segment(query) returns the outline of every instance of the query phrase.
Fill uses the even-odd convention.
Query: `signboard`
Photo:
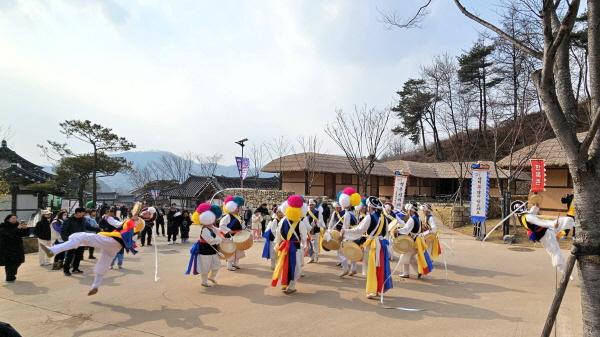
[[[545,167],[545,163],[543,159],[531,159],[531,192],[537,193],[538,192],[542,192],[545,190],[546,174]]]
[[[156,200],[159,196],[160,194],[160,190],[154,189],[152,190],[150,190],[150,195],[151,193],[152,198]]]
[[[484,222],[487,218],[487,214],[489,198],[489,167],[478,164],[473,164],[472,167],[471,190],[470,213],[471,222],[475,224]]]
[[[239,157],[235,157],[238,170],[241,179],[244,180],[246,177],[248,173],[250,165],[250,161],[249,158],[243,157],[245,158]]]
[[[402,175],[402,173],[396,170],[395,174],[394,189],[392,202],[395,209],[401,210],[403,207],[406,188],[407,184],[408,176],[406,175]]]

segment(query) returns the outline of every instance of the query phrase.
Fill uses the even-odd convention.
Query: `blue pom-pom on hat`
[[[212,205],[210,209],[210,211],[214,213],[217,219],[221,217],[222,215],[222,208],[217,205]]]
[[[244,198],[240,196],[235,196],[233,199],[233,200],[238,206],[239,207],[244,206],[245,202]]]

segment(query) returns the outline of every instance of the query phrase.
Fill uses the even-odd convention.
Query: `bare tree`
[[[415,149],[411,147],[407,139],[401,136],[397,136],[391,138],[388,145],[388,150],[383,154],[381,159],[384,161],[400,159],[403,155]]]
[[[145,186],[152,181],[157,180],[157,177],[151,169],[147,166],[141,168],[133,168],[129,171],[128,176],[130,184],[135,190],[141,189]]]
[[[209,177],[214,176],[219,164],[223,157],[223,155],[219,153],[215,153],[210,155],[198,154],[194,155],[195,159],[199,166],[199,171],[200,175]]]
[[[359,184],[358,188],[363,194],[367,195],[368,184],[368,180],[375,163],[387,149],[390,134],[389,133],[388,126],[392,113],[390,109],[379,110],[375,108],[367,108],[367,106],[355,107],[353,114],[346,114],[340,109],[336,110],[336,117],[334,121],[326,126],[325,132],[340,148],[345,153],[350,165],[357,175],[359,180]]]
[[[316,156],[321,150],[322,145],[322,141],[315,135],[306,137],[302,136],[298,137],[297,141],[302,152],[296,158],[300,167],[305,167],[305,194],[310,195],[316,172]]]
[[[154,171],[154,174],[162,180],[174,180],[183,183],[189,176],[192,172],[193,164],[193,154],[189,153],[186,153],[182,156],[178,156],[174,154],[166,154],[160,157],[158,161],[152,162],[149,165],[150,169]]]
[[[282,179],[283,161],[283,157],[293,152],[294,150],[293,145],[283,136],[273,138],[271,142],[266,144],[266,149],[271,160],[278,160],[279,186],[280,190],[282,187]]]
[[[250,170],[250,176],[254,177],[257,182],[259,177],[265,164],[266,152],[264,144],[255,145],[257,144],[252,144],[249,149],[249,158],[251,163]]]

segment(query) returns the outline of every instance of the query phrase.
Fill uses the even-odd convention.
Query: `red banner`
[[[531,182],[531,192],[535,193],[544,191],[545,188],[546,176],[545,168],[543,159],[531,159],[531,175],[532,173]]]

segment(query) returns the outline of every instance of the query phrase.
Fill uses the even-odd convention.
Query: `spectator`
[[[9,214],[0,225],[0,266],[5,266],[6,282],[13,283],[16,279],[18,268],[24,261],[24,251],[22,237],[27,236],[29,232],[27,224],[23,222],[19,224],[17,220],[17,216],[13,214]]]
[[[323,218],[323,220],[326,222],[324,223],[329,223],[329,219],[331,215],[331,210],[327,203],[323,203],[325,202],[321,203]]]
[[[52,244],[51,238],[50,219],[52,213],[48,210],[41,210],[41,220],[37,222],[34,229],[34,233],[38,239],[38,243],[47,246],[51,246]],[[40,266],[46,266],[51,264],[49,259],[43,251],[39,250],[38,254],[38,258]]]
[[[167,225],[167,233],[168,245],[172,244],[176,244],[177,236],[179,234],[179,230],[182,226],[183,217],[183,213],[179,211],[178,211],[172,215],[170,220]]]
[[[123,204],[120,208],[120,216],[121,220],[124,220],[128,215],[128,210],[126,206],[124,205]],[[116,210],[115,211],[116,213]]]
[[[242,215],[243,215],[244,226],[245,228],[250,227],[252,215],[253,214],[250,208],[245,206],[243,206],[243,210],[244,210]]]
[[[187,243],[189,238],[189,234],[191,223],[192,223],[191,218],[189,212],[186,210],[182,212],[181,231],[181,239],[182,243]]]
[[[102,217],[99,222],[98,224],[101,231],[107,232],[111,232],[117,229],[113,224],[117,224],[121,221],[120,220],[116,215],[116,207],[110,207]]]
[[[122,267],[124,260],[124,248],[121,248],[117,254],[116,254],[111,263],[110,268],[111,269],[115,268],[114,267],[115,262],[117,262],[118,269],[122,269]]]
[[[255,210],[255,214],[257,210],[258,211],[260,212],[262,217],[261,224],[261,233],[265,232],[266,228],[266,224],[269,216],[269,211],[267,207],[267,203],[263,203]]]
[[[22,337],[10,324],[2,322],[0,322],[0,336],[5,337]]]
[[[141,233],[140,237],[141,245],[144,246],[147,244],[148,246],[152,246],[152,233],[153,227],[155,223],[156,217],[156,209],[153,207],[147,207],[142,210],[142,212],[148,211],[151,215],[151,216],[148,220],[144,219],[145,224],[144,228]]]
[[[262,236],[261,223],[263,221],[263,217],[261,211],[257,208],[252,216],[251,223],[251,227],[254,241],[258,241],[261,237]]]
[[[61,233],[62,240],[66,242],[71,234],[85,231],[85,221],[84,217],[86,213],[85,208],[76,208],[74,214],[63,222]],[[83,255],[83,246],[75,249],[67,251],[66,254],[63,266],[63,271],[65,276],[71,276],[71,272],[79,274],[84,273],[78,268]]]
[[[60,210],[57,214],[51,224],[51,240],[53,244],[58,244],[63,242],[61,235],[62,226],[63,222],[67,219],[67,210]],[[52,270],[59,270],[63,268],[65,253],[63,252],[55,255]]]
[[[156,235],[158,238],[159,234],[159,229],[161,229],[163,238],[165,235],[165,226],[164,213],[164,209],[160,208],[157,208],[156,228]]]
[[[98,233],[100,230],[99,225],[96,220],[97,212],[97,211],[93,209],[89,209],[86,214],[84,218],[85,220],[85,231],[89,233]],[[94,247],[87,247],[89,252],[88,259],[95,259],[94,254],[93,256],[94,251]],[[104,213],[105,213],[109,210],[105,208]]]

